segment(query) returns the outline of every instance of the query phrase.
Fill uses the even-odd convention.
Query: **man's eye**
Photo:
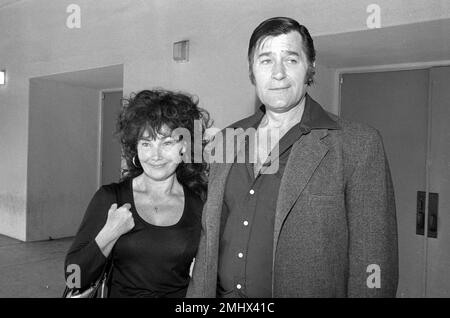
[[[297,59],[288,59],[288,63],[293,64],[297,64],[298,63]]]
[[[141,146],[145,147],[149,147],[150,145],[151,144],[147,142],[143,142],[142,141]]]
[[[263,65],[269,64],[271,61],[270,59],[263,59],[265,60],[261,60],[260,63]]]

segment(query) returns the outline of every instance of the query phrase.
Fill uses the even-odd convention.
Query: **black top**
[[[141,218],[136,210],[133,195],[132,178],[122,182],[103,186],[95,194],[88,207],[75,239],[66,257],[66,269],[69,264],[79,264],[81,272],[81,290],[83,291],[99,278],[106,260],[94,239],[106,223],[109,207],[118,201],[120,206],[126,203],[130,203],[135,226],[131,231],[121,236],[117,241],[112,252],[113,266],[109,297],[184,297],[189,283],[189,271],[191,263],[196,254],[200,236],[201,226],[202,200],[187,188],[183,186],[185,201],[183,213],[180,219],[176,224],[169,226],[158,226],[150,224]],[[117,200],[116,191],[119,197]]]
[[[278,169],[272,170],[277,172],[270,174],[259,173],[255,178],[253,170],[253,164],[248,162],[248,141],[246,145],[246,163],[233,163],[228,176],[224,196],[224,202],[221,217],[221,233],[219,253],[218,276],[218,284],[217,293],[218,297],[257,297],[268,298],[272,296],[273,233],[276,207],[280,183],[293,145],[303,134],[307,134],[312,126],[320,125],[320,120],[312,116],[310,107],[306,106],[300,123],[292,127],[279,141],[279,156],[271,162],[266,162],[260,171],[267,169],[272,165],[278,164]],[[256,129],[264,115],[264,106],[255,114],[250,122],[252,127]],[[246,129],[250,127],[240,127]]]

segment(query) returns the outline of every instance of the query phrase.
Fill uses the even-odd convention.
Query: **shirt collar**
[[[340,125],[333,119],[329,115],[309,94],[306,94],[305,108],[300,122],[298,126],[299,126],[302,133],[308,133],[312,130],[317,129],[331,129],[333,130],[340,129]],[[258,110],[249,120],[245,129],[251,127],[257,128],[262,119],[265,114],[265,105],[261,105]]]

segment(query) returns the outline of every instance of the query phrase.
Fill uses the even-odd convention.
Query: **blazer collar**
[[[330,116],[309,94],[306,94],[305,109],[302,116],[299,126],[303,133],[308,133],[312,130],[317,129],[329,129],[333,130],[337,129],[341,129],[340,125],[332,118]],[[254,115],[253,115],[230,126],[230,128],[243,128],[244,130],[250,128],[250,127],[257,128],[259,124],[264,116],[266,111],[265,105],[261,105]]]

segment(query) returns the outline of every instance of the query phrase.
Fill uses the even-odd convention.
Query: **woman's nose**
[[[161,159],[161,147],[159,146],[155,146],[151,151],[151,152],[150,156],[152,160],[157,160]]]

